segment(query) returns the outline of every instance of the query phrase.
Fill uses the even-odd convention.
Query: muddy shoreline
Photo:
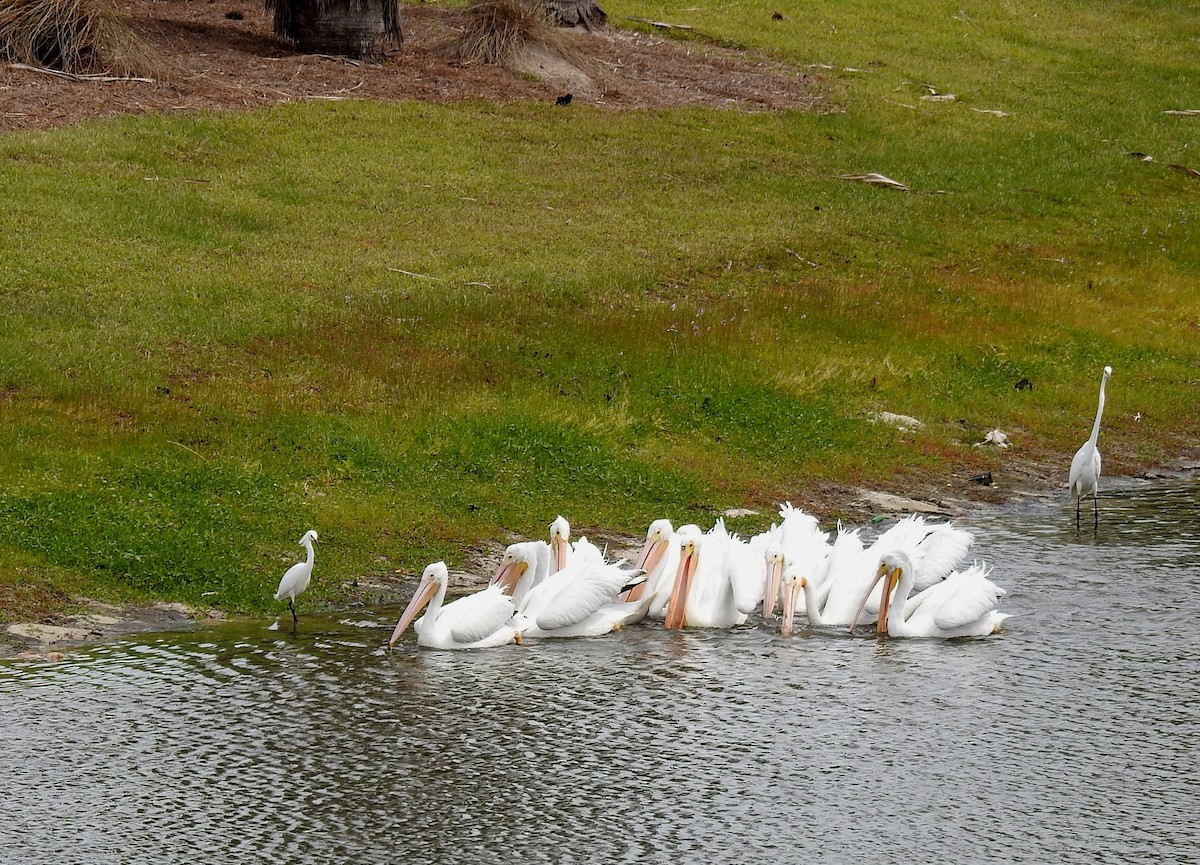
[[[8,624],[0,634],[0,657],[61,661],[71,649],[142,633],[185,630],[210,622],[236,618],[220,610],[193,607],[173,602],[120,606],[77,597],[72,602],[75,612],[57,615],[45,621]],[[891,519],[918,512],[933,518],[953,519],[994,507],[1006,507],[1065,496],[1065,483],[1055,483],[1035,466],[1012,472],[1012,466],[1007,474],[1016,484],[1009,487],[983,486],[977,491],[958,486],[942,497],[928,487],[910,497],[886,491],[845,487],[797,504],[829,521],[833,513],[828,496],[837,495],[841,514],[849,507],[863,524],[878,516]],[[401,602],[411,592],[417,577],[404,573],[384,573],[360,577],[347,586],[349,598],[343,609]],[[471,549],[469,570],[451,571],[451,589],[462,593],[480,588],[501,557],[505,544],[496,542]],[[1200,475],[1200,449],[1165,466],[1110,479],[1114,483],[1144,480],[1175,480]],[[615,558],[633,558],[642,544],[642,537],[592,531],[585,534]],[[737,511],[726,514],[731,517],[764,513],[764,511]]]

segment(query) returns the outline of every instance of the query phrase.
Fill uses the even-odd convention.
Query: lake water
[[[763,625],[722,632],[666,633],[656,626],[637,626],[605,638],[463,653],[417,651],[410,637],[393,653],[381,650],[399,609],[303,620],[295,633],[268,631],[266,621],[146,637],[73,651],[63,663],[1,662],[0,861],[7,863],[239,863],[746,862],[1181,862],[1200,861],[1200,481],[1110,484],[1102,500],[1100,533],[1077,535],[1064,498],[975,515],[963,522],[977,533],[975,554],[994,564],[993,580],[1008,589],[1006,632],[984,640],[926,641],[807,631],[787,640]]]

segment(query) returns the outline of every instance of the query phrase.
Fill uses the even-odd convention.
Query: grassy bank
[[[326,103],[227,116],[130,118],[0,138],[0,238],[0,615],[15,617],[82,593],[111,600],[165,598],[261,612],[306,527],[322,532],[310,603],[338,604],[358,576],[419,568],[436,557],[461,565],[472,542],[540,532],[557,512],[578,524],[638,533],[656,516],[709,521],[715,509],[808,498],[829,482],[906,489],[916,476],[963,484],[967,473],[1032,458],[1068,460],[1091,426],[1101,366],[1115,367],[1102,442],[1110,472],[1164,461],[1195,440],[1200,359],[1200,181],[1167,165],[1200,166],[1200,118],[1162,113],[1200,105],[1193,85],[1195,4],[1043,2],[964,9],[925,1],[888,5],[817,1],[777,22],[759,1],[694,12],[688,4],[605,3],[616,24],[627,14],[691,24],[708,36],[775,53],[800,66],[820,64],[833,110],[819,113],[613,112],[580,107]],[[869,420],[880,409],[918,416],[927,426],[909,435]],[[911,186],[909,194],[837,178],[873,170]],[[1019,445],[1002,454],[970,447],[997,426]],[[923,101],[930,88],[957,100]]]

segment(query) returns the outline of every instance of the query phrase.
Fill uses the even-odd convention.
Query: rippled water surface
[[[993,580],[1006,587],[1007,632],[995,638],[956,641],[889,640],[822,630],[784,639],[764,626],[670,634],[641,625],[604,638],[464,653],[380,649],[399,610],[303,621],[295,634],[267,631],[263,622],[140,639],[80,650],[58,664],[14,660],[1,664],[0,861],[11,863],[338,862],[753,862],[1074,862],[1197,861],[1200,839],[1200,627],[1200,483],[1125,484],[1105,493],[1100,534],[1076,536],[1064,500],[972,516],[976,554],[994,564]]]

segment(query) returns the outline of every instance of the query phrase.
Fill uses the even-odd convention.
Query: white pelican
[[[319,538],[316,530],[308,530],[298,543],[306,548],[306,557],[305,561],[294,564],[285,573],[280,582],[274,597],[276,601],[286,598],[294,620],[294,624],[299,624],[293,600],[309,586],[314,563],[314,552],[312,544]]]
[[[858,530],[848,531],[839,525],[837,535],[823,567],[799,568],[792,575],[792,592],[790,599],[793,611],[803,598],[810,625],[821,627],[868,623],[878,610],[878,598],[868,595],[866,609],[860,608],[860,602],[874,581],[879,560],[884,553],[894,550],[903,550],[915,566],[910,568],[917,591],[922,590],[944,579],[963,561],[973,541],[973,534],[950,523],[929,524],[919,515],[912,515],[899,521],[882,534],[869,548],[864,549]],[[786,606],[783,614],[788,618]]]
[[[871,571],[858,530],[848,530],[839,525],[835,539],[822,567],[805,571],[802,566],[793,563],[783,570],[783,590],[784,594],[781,631],[785,635],[791,633],[796,609],[802,598],[810,624],[816,627],[846,625],[860,616],[865,616],[864,621],[871,621],[870,613],[856,613],[857,604],[870,583]]]
[[[1101,472],[1101,455],[1097,447],[1098,435],[1105,403],[1105,387],[1112,373],[1112,366],[1104,366],[1099,393],[1098,406],[1091,434],[1087,442],[1079,448],[1072,460],[1069,473],[1069,490],[1070,500],[1076,504],[1076,527],[1078,533],[1080,526],[1080,505],[1082,498],[1089,495],[1093,498],[1094,508],[1094,528],[1098,530],[1098,483]]]
[[[605,560],[601,551],[583,537],[575,545],[567,567],[551,575],[528,592],[518,607],[518,613],[514,623],[526,637],[549,638],[600,636],[620,627],[637,614],[639,605],[618,602],[618,595],[639,573],[625,567],[623,562],[610,563]]]
[[[679,551],[678,539],[670,521],[665,518],[653,521],[648,528],[645,543],[634,565],[635,569],[644,572],[645,580],[622,594],[621,600],[642,605],[641,618],[649,617],[660,620],[664,618],[678,563]]]
[[[787,503],[780,508],[781,524],[767,532],[764,538],[766,570],[762,614],[764,618],[773,617],[775,605],[779,600],[780,585],[784,569],[788,564],[792,564],[804,571],[818,583],[823,578],[830,547],[826,534],[820,530],[817,518]]]
[[[571,550],[570,541],[570,526],[567,520],[559,514],[550,526],[550,545],[554,563],[553,571],[558,571],[566,567]]]
[[[765,576],[763,552],[729,534],[720,519],[705,535],[694,524],[678,529],[680,555],[664,625],[669,629],[687,627],[727,628],[744,623],[748,615],[762,598]]]
[[[947,578],[910,598],[915,576],[911,562],[904,551],[892,551],[881,557],[876,577],[868,589],[867,594],[883,579],[877,624],[878,631],[896,637],[926,637],[949,638],[968,636],[985,636],[996,632],[1008,615],[996,611],[996,604],[1005,591],[988,579],[989,568],[977,563],[964,570],[951,574]]]
[[[489,581],[489,585],[500,585],[518,607],[523,603],[525,597],[530,590],[542,582],[551,574],[553,557],[550,545],[543,541],[528,541],[512,544],[508,546],[494,576]]]
[[[499,585],[490,585],[477,593],[463,597],[443,606],[448,582],[448,571],[444,562],[439,561],[428,565],[414,594],[399,620],[388,643],[393,646],[423,607],[428,603],[428,609],[418,626],[418,645],[430,648],[445,649],[488,648],[521,641],[519,632],[511,623],[515,610],[511,600]]]

